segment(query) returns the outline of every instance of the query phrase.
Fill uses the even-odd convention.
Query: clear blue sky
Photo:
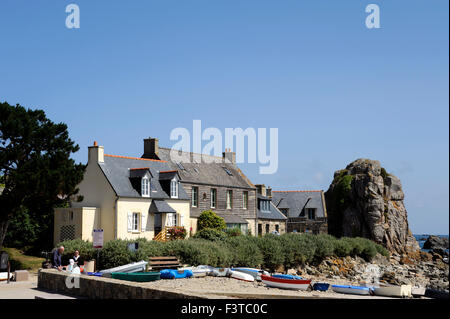
[[[279,128],[279,169],[276,175],[258,175],[258,165],[241,166],[254,183],[264,183],[276,189],[327,189],[336,170],[361,157],[380,160],[383,166],[402,180],[411,227],[414,233],[449,233],[449,182],[448,1],[397,1],[201,0],[118,1],[56,0],[38,1],[0,0],[0,100],[33,108],[43,108],[51,119],[68,124],[71,136],[82,148],[74,157],[84,163],[87,159],[87,146],[98,140],[107,153],[134,156],[142,155],[142,138],[150,136],[159,137],[161,146],[171,146],[170,131],[176,127],[192,128],[192,119],[201,119],[204,127]],[[381,30],[365,28],[365,6],[370,3],[379,3],[381,11]],[[81,29],[70,30],[65,27],[65,6],[71,3],[79,4],[81,12]]]

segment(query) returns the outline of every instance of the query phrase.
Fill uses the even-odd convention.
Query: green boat
[[[147,272],[127,273],[114,272],[112,273],[111,274],[111,278],[116,279],[129,281],[136,282],[148,282],[153,281],[160,280],[160,273],[158,272]]]

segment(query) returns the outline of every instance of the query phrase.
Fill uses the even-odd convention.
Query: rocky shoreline
[[[318,265],[309,265],[307,264],[296,269],[288,269],[286,273],[299,275],[317,281],[322,281],[334,284],[354,284],[358,285],[365,284],[370,285],[378,282],[388,284],[396,285],[409,284],[415,287],[422,287],[442,291],[449,292],[449,265],[441,259],[437,259],[433,260],[433,255],[421,251],[415,259],[410,256],[404,255],[392,255],[389,259],[379,254],[370,262],[367,262],[363,259],[359,257],[352,257],[338,258],[334,257],[328,258],[323,261]],[[284,268],[277,271],[285,272]]]

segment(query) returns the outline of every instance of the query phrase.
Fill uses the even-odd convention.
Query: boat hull
[[[411,297],[412,295],[412,289],[411,285],[400,285],[402,286],[384,287],[380,287],[374,288],[374,294],[379,296],[398,297]]]
[[[270,287],[283,289],[298,290],[306,290],[310,287],[311,280],[307,280],[303,279],[299,280],[297,279],[293,279],[277,278],[272,276],[262,275],[261,276],[262,281],[266,286]]]
[[[144,272],[142,273],[111,273],[111,278],[135,282],[148,282],[153,281],[160,280],[160,273],[158,272]]]
[[[326,283],[315,283],[313,286],[313,290],[318,291],[327,291],[329,288],[330,284]]]
[[[119,273],[119,272],[124,273],[143,272],[144,272],[148,263],[149,262],[143,261],[138,261],[140,262],[131,263],[126,265],[99,271],[103,274],[116,272]]]
[[[332,289],[334,292],[346,294],[361,295],[370,295],[370,288],[366,287],[350,286],[344,286],[336,285],[332,285]]]
[[[163,279],[176,279],[189,278],[193,276],[193,272],[190,270],[179,270],[169,269],[165,269],[160,271],[160,278]]]
[[[246,273],[254,277],[255,280],[261,281],[261,276],[262,274],[269,275],[269,273],[265,271],[254,268],[247,268],[241,267],[243,268],[231,268],[232,271],[237,271],[241,272]]]
[[[249,282],[254,282],[255,278],[251,274],[243,273],[245,272],[235,271],[231,270],[230,273],[230,277],[236,279]]]

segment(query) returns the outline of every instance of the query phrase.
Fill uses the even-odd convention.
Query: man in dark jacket
[[[52,260],[52,267],[58,269],[58,270],[62,270],[61,258],[62,254],[64,251],[64,247],[62,246],[58,247],[53,253]]]

